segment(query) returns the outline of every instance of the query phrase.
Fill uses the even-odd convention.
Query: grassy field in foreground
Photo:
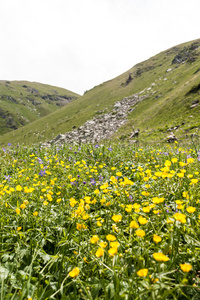
[[[194,146],[182,147],[178,144],[157,148],[149,147],[141,148],[125,145],[91,145],[55,147],[50,149],[13,147],[9,144],[6,148],[1,149],[1,160],[0,207],[1,211],[0,258],[0,299],[26,300],[63,299],[123,299],[127,300],[138,299],[194,299],[200,299],[200,262],[199,257],[200,243],[199,239],[200,233],[200,194],[199,179],[200,149]]]

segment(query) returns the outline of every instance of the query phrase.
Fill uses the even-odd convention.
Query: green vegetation
[[[92,145],[53,147],[49,149],[36,147],[13,147],[9,144],[6,148],[1,149],[0,196],[0,228],[0,300],[15,300],[74,299],[80,300],[105,299],[143,300],[148,299],[162,300],[181,299],[196,300],[200,298],[200,265],[199,256],[200,244],[199,240],[200,232],[200,201],[199,172],[200,150],[199,145],[189,144],[184,147],[176,143],[175,146],[137,148],[133,146],[115,144],[109,145]]]
[[[0,135],[16,129],[32,122],[43,117],[44,116],[57,110],[62,106],[67,104],[78,97],[79,95],[64,89],[43,84],[33,82],[21,81],[0,81]]]

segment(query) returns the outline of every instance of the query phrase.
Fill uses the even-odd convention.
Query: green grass
[[[0,196],[0,300],[22,300],[26,299],[41,300],[47,299],[108,300],[122,299],[127,300],[138,300],[153,299],[158,300],[185,299],[196,300],[200,298],[200,283],[199,274],[200,268],[199,253],[200,245],[199,238],[200,206],[199,169],[200,151],[199,144],[194,143],[169,145],[165,146],[160,145],[140,147],[125,144],[114,143],[110,144],[92,145],[53,147],[49,149],[36,147],[15,147],[11,146],[1,149]]]
[[[194,42],[200,44],[200,40],[195,40],[169,49],[135,66],[121,75],[113,79],[103,83],[90,90],[73,102],[49,115],[38,120],[15,131],[5,135],[0,138],[0,143],[6,145],[11,139],[15,144],[19,143],[29,145],[51,139],[60,133],[64,133],[71,130],[74,125],[78,127],[98,114],[102,114],[112,109],[115,102],[133,94],[143,91],[142,95],[148,96],[144,101],[138,103],[134,110],[129,117],[128,123],[124,125],[114,137],[119,138],[124,135],[129,135],[132,129],[132,125],[141,129],[142,136],[146,138],[156,131],[158,140],[160,137],[160,129],[163,130],[167,127],[181,124],[183,121],[188,128],[194,125],[194,122],[199,123],[199,111],[200,105],[193,109],[190,109],[192,101],[196,99],[200,99],[199,92],[187,94],[193,87],[199,84],[199,75],[198,71],[200,63],[200,50],[196,48],[195,53],[188,50]],[[183,48],[197,58],[194,62],[187,61],[183,64],[175,65],[171,65],[174,58]],[[127,85],[125,84],[131,73],[133,80]],[[167,70],[171,68],[174,70],[167,72]],[[148,90],[151,86],[153,90]]]
[[[63,97],[63,102],[59,100],[59,96],[64,97],[62,96],[77,98],[79,95],[64,89],[34,82],[20,81],[0,81],[0,134],[6,133],[22,126],[32,122],[59,109],[59,108],[64,105],[68,103]],[[51,95],[52,99],[53,100],[41,98],[47,95]],[[10,119],[10,122],[7,120]]]

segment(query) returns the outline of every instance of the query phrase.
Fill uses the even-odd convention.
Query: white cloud
[[[63,0],[0,0],[0,34],[1,38],[0,57],[0,79],[17,80],[21,79],[41,82],[64,87],[73,91],[81,93],[97,84],[114,77],[129,69],[135,64],[170,47],[180,43],[199,38],[200,19],[199,15],[200,4],[199,0],[161,0]]]

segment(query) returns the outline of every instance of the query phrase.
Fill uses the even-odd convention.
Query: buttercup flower
[[[157,235],[153,235],[153,240],[155,243],[159,243],[162,239],[161,237]]]
[[[139,228],[139,226],[137,222],[135,221],[131,221],[130,224],[130,228],[134,228],[135,229]]]
[[[137,273],[138,276],[142,277],[146,277],[148,273],[148,269],[140,269]]]
[[[71,271],[69,272],[69,276],[73,278],[79,275],[80,271],[81,270],[77,267],[75,268]]]
[[[187,263],[183,264],[180,264],[180,267],[182,271],[187,273],[188,272],[192,269],[192,265],[191,265]]]
[[[101,248],[100,248],[96,251],[95,255],[98,257],[99,257],[103,256],[104,252],[105,251]]]
[[[140,229],[137,229],[135,232],[136,235],[140,237],[144,237],[145,235],[145,231]]]
[[[122,220],[122,216],[120,215],[114,215],[112,218],[113,221],[117,223],[121,221]]]
[[[156,261],[161,261],[165,262],[169,260],[169,257],[168,257],[162,253],[160,252],[156,253],[153,253],[153,256]]]
[[[90,240],[90,241],[92,244],[96,244],[99,240],[99,237],[97,235],[93,235],[93,236]]]
[[[116,239],[116,237],[114,235],[110,234],[109,233],[106,237],[107,240],[110,241],[115,241]]]

